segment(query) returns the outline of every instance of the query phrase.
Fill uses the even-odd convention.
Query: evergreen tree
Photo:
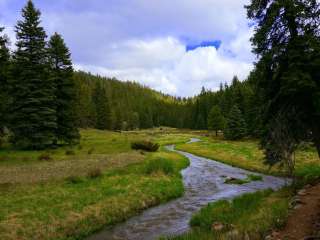
[[[290,121],[290,125],[285,127],[292,139],[301,141],[311,139],[315,143],[320,157],[320,112],[319,108],[320,90],[319,78],[320,60],[320,39],[319,35],[320,15],[320,5],[318,1],[314,0],[285,0],[281,1],[269,0],[262,1],[258,0],[252,0],[250,5],[247,6],[248,13],[248,17],[257,23],[252,41],[254,47],[254,51],[260,58],[256,68],[260,76],[258,82],[258,94],[263,97],[264,108],[263,123],[265,128],[265,132],[263,136],[263,145],[268,151],[272,151],[265,146],[275,146],[278,140],[269,136],[277,136],[273,133],[273,120],[278,118],[277,125],[280,126],[282,121],[284,126]],[[293,153],[292,149],[282,150]],[[266,153],[267,157],[274,155]],[[278,156],[283,156],[283,153],[279,153]],[[277,128],[282,130],[285,126]],[[284,144],[290,147],[291,144]],[[274,159],[269,159],[271,163]],[[294,112],[294,118],[292,118]]]
[[[227,121],[226,128],[224,134],[225,138],[232,140],[236,140],[241,139],[246,135],[246,124],[241,112],[237,106],[235,105],[234,105],[231,110],[227,119]]]
[[[203,115],[201,114],[199,114],[197,118],[196,127],[196,129],[201,130],[207,129],[206,128],[206,127]]]
[[[139,114],[138,112],[133,112],[132,114],[131,121],[131,125],[132,129],[139,129],[140,125],[140,121]]]
[[[51,146],[56,140],[56,120],[55,87],[53,80],[49,76],[49,69],[48,58],[46,48],[46,34],[44,30],[40,25],[40,11],[36,9],[31,0],[29,0],[26,5],[22,10],[22,14],[23,20],[19,21],[16,26],[17,41],[16,45],[17,49],[14,54],[14,64],[13,69],[14,79],[10,82],[11,94],[13,98],[13,103],[10,108],[11,112],[11,129],[14,135],[12,140],[15,145],[21,148],[30,149],[42,149]]]
[[[102,83],[98,82],[96,82],[96,86],[95,88],[93,97],[95,105],[96,111],[96,119],[95,128],[103,130],[107,129],[111,129],[111,113],[108,98],[106,92]]]
[[[7,124],[7,122],[8,102],[9,97],[8,93],[8,89],[9,67],[9,61],[10,55],[9,50],[7,46],[8,42],[8,40],[6,36],[1,34],[4,29],[0,27],[0,146],[1,144],[1,137],[3,136],[4,132],[4,128]]]
[[[71,55],[62,38],[59,34],[55,33],[50,39],[48,46],[48,50],[51,66],[51,77],[52,77],[56,87],[56,101],[57,123],[56,135],[59,140],[66,143],[70,144],[79,142],[80,136],[79,132],[77,128],[76,119],[76,115],[74,110],[75,100],[75,89],[73,75],[73,69],[71,59]]]
[[[210,111],[209,113],[208,120],[208,129],[216,132],[216,136],[218,136],[218,132],[219,130],[223,130],[225,126],[225,120],[223,116],[219,107],[217,106],[213,106]]]

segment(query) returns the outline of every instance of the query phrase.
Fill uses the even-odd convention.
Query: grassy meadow
[[[189,144],[178,144],[177,149],[188,152],[211,159],[226,163],[227,164],[245,169],[268,174],[279,175],[285,175],[284,169],[279,166],[269,167],[263,163],[263,151],[259,148],[259,144],[257,140],[228,141],[220,137],[201,137],[202,141]],[[296,175],[303,177],[307,175],[316,177],[320,175],[320,167],[318,155],[315,148],[309,147],[303,149],[299,149],[296,154]]]
[[[170,143],[187,141],[191,136],[184,133],[168,133],[164,130],[119,133],[95,130],[82,130],[81,144],[73,148],[63,148],[47,151],[19,151],[12,149],[8,144],[0,153],[0,239],[79,239],[107,225],[112,225],[138,213],[142,210],[180,196],[184,190],[180,170],[188,166],[188,160],[181,155],[167,151],[162,147],[156,153],[150,153],[131,150],[130,145],[132,140],[147,139],[155,141],[162,145]]]
[[[124,132],[112,132],[89,129],[81,131],[81,144],[72,148],[66,147],[44,151],[19,151],[5,144],[0,154],[0,239],[14,240],[19,239],[81,239],[104,227],[113,225],[141,212],[142,210],[181,196],[184,191],[180,170],[188,166],[188,160],[181,155],[166,150],[163,145],[176,144],[178,149],[247,169],[270,174],[284,174],[279,168],[268,169],[263,163],[263,153],[258,147],[258,142],[253,140],[233,141],[226,141],[220,138],[208,137],[205,132],[161,128],[149,130]],[[233,239],[230,234],[242,235],[249,235],[255,239],[260,239],[270,228],[282,226],[285,221],[288,209],[288,202],[292,193],[292,189],[283,189],[277,192],[265,191],[240,196],[231,202],[221,201],[210,204],[194,215],[190,223],[192,227],[192,232],[172,239]],[[320,169],[316,152],[311,148],[305,148],[297,153],[297,166],[296,175],[302,178],[311,180],[320,177]],[[155,153],[131,150],[131,142],[138,140],[149,140],[160,144],[160,149]],[[212,225],[216,222],[222,223],[225,227],[222,232],[212,231]],[[201,142],[185,144],[192,137],[201,138]]]

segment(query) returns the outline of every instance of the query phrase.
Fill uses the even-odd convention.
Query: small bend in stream
[[[276,190],[287,184],[288,180],[282,178],[255,173],[254,174],[263,176],[263,180],[251,182],[243,185],[232,185],[224,183],[225,177],[246,178],[248,174],[252,174],[252,172],[234,167],[185,152],[174,149],[174,145],[165,146],[168,150],[177,152],[183,155],[189,159],[190,163],[189,167],[181,171],[185,188],[185,192],[183,196],[164,204],[145,210],[141,214],[130,219],[111,228],[109,227],[87,238],[87,240],[152,240],[157,239],[161,236],[169,236],[181,234],[189,230],[189,221],[192,215],[210,202],[225,199],[231,199],[242,194],[270,188]],[[200,141],[200,139],[192,138],[189,143]]]

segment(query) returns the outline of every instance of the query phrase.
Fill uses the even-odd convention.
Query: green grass
[[[281,191],[275,192],[271,190],[260,191],[255,193],[245,194],[232,200],[231,202],[223,200],[208,204],[192,217],[190,224],[192,227],[192,231],[186,234],[177,237],[167,238],[173,240],[187,240],[196,239],[200,240],[213,239],[242,239],[242,237],[247,236],[251,239],[263,239],[271,228],[278,228],[284,225],[286,217],[288,213],[288,200],[291,195],[291,191],[288,189],[282,189]],[[221,231],[214,230],[212,227],[213,223],[218,223],[224,226]]]
[[[308,164],[304,166],[300,166],[296,171],[296,176],[304,183],[311,183],[318,180],[320,176],[320,167],[319,163],[315,163],[311,164]]]
[[[271,169],[263,163],[263,153],[261,149],[259,149],[258,141],[254,140],[230,141],[225,140],[221,138],[201,137],[202,141],[189,144],[178,144],[177,149],[195,154],[204,157],[219,161],[230,165],[253,171],[269,174],[281,175],[285,174],[284,170],[276,166]],[[296,154],[296,173],[300,172],[304,168],[309,165],[319,165],[319,159],[315,148],[311,148],[307,150],[298,150]]]
[[[225,183],[230,184],[236,184],[240,185],[252,182],[253,181],[260,181],[264,178],[262,176],[253,174],[248,174],[246,178],[242,179],[238,179],[234,178],[228,179],[225,180]]]
[[[147,162],[145,170],[146,174],[151,174],[161,172],[167,175],[172,174],[174,171],[173,163],[169,160],[164,158],[155,158],[157,159],[153,159]]]
[[[144,209],[181,196],[184,190],[180,170],[188,166],[189,162],[186,158],[176,153],[166,151],[162,149],[154,153],[142,153],[138,151],[131,150],[130,144],[133,140],[142,139],[165,141],[186,138],[182,135],[162,138],[160,133],[155,134],[151,131],[116,133],[106,131],[90,130],[82,130],[81,147],[69,148],[63,148],[47,151],[17,151],[8,146],[0,152],[0,156],[7,156],[0,162],[0,239],[80,239],[108,225],[112,225],[139,213]],[[38,160],[40,155],[46,156],[48,153],[52,159],[46,160]]]

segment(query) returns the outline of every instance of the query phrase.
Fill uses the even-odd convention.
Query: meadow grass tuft
[[[102,176],[102,170],[100,168],[96,167],[90,170],[89,171],[87,175],[88,178],[94,179]]]
[[[53,159],[50,152],[46,151],[46,152],[41,153],[38,158],[39,161],[49,161],[53,160]]]
[[[163,158],[158,157],[160,158],[155,158],[148,161],[145,167],[145,170],[146,174],[150,174],[160,172],[162,172],[167,175],[174,173],[174,167],[173,162],[167,159]]]
[[[84,182],[84,178],[79,176],[73,175],[69,176],[66,178],[66,180],[67,182],[72,184],[76,184]]]
[[[310,183],[314,182],[318,180],[320,176],[320,164],[314,163],[313,164],[305,165],[306,166],[301,166],[296,170],[295,174],[299,179],[301,181],[305,183]]]

